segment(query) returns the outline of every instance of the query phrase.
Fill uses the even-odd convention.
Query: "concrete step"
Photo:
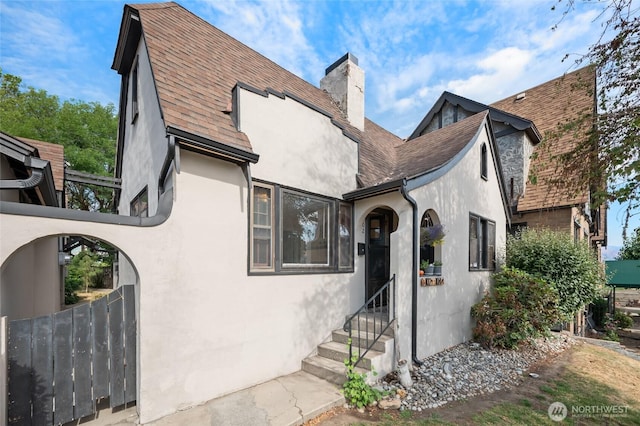
[[[329,342],[318,345],[318,355],[340,362],[344,362],[349,356],[348,348],[346,344],[335,342]],[[366,370],[371,370],[371,360],[376,357],[382,355],[382,353],[373,349],[368,351],[364,358],[360,362],[358,365]],[[357,354],[357,352],[354,347],[354,354]]]
[[[302,361],[302,370],[327,381],[339,385],[343,385],[346,381],[346,368],[343,362],[333,360],[320,356],[313,356],[307,358]]]
[[[372,333],[361,333],[360,339],[358,338],[355,330],[352,335],[352,343],[354,347],[366,348],[367,342],[372,343],[376,336]],[[379,339],[372,345],[372,350],[380,352],[386,352],[388,343],[387,342],[394,339],[392,338],[394,337],[384,334],[379,337]],[[341,329],[332,332],[332,341],[348,345],[349,334],[345,331]]]
[[[362,314],[358,317],[354,318],[351,323],[352,329],[357,330],[359,325],[360,332],[367,332],[365,331],[373,332],[375,327],[376,331],[384,327],[388,324],[387,319],[387,313],[381,314],[377,313],[375,314]],[[392,321],[390,326],[385,330],[384,334],[393,337],[394,335],[394,325]],[[347,321],[350,317],[349,315],[345,320]]]

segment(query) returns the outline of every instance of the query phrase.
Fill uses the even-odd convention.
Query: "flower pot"
[[[442,267],[441,265],[439,266],[434,266],[433,274],[436,275],[441,275],[442,271]]]
[[[433,275],[434,273],[434,267],[433,265],[429,265],[426,270],[425,273],[427,275]]]

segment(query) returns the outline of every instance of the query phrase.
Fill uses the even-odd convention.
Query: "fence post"
[[[8,331],[7,327],[8,319],[5,315],[0,318],[0,423],[4,424],[8,421],[7,402],[7,381],[8,359],[7,349]]]

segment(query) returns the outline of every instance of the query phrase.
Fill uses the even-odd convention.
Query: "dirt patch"
[[[553,400],[552,396],[542,391],[546,387],[552,387],[559,378],[566,374],[579,374],[610,385],[623,395],[631,397],[640,405],[640,364],[633,359],[619,355],[608,349],[594,346],[581,342],[560,354],[533,365],[528,371],[539,375],[535,378],[526,376],[522,384],[508,389],[446,404],[440,408],[411,413],[411,422],[420,419],[433,419],[458,425],[474,424],[473,417],[503,403],[524,404],[538,411],[545,412]],[[376,408],[360,413],[355,410],[339,407],[314,420],[306,425],[339,426],[381,423],[391,424],[402,423],[409,415],[398,411],[384,411]]]

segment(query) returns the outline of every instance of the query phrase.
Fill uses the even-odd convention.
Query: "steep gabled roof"
[[[529,89],[519,92],[524,95],[508,97],[491,105],[496,108],[531,119],[544,135],[557,130],[558,125],[569,122],[585,111],[593,113],[595,106],[595,97],[593,93],[595,85],[595,75],[593,67],[585,67]],[[559,138],[539,145],[536,149],[536,156],[532,159],[531,168],[537,175],[537,184],[527,182],[524,196],[518,201],[518,212],[568,206],[585,203],[589,199],[587,186],[582,193],[574,195],[549,184],[549,179],[557,177],[557,162],[551,160],[554,156],[571,150],[577,143],[573,132],[568,132]]]
[[[484,111],[445,127],[428,133],[409,141],[403,141],[385,131],[368,120],[365,125],[365,139],[360,153],[361,169],[364,172],[361,181],[366,184],[362,188],[344,195],[345,199],[357,199],[397,190],[405,180],[416,178],[436,172],[455,161],[457,157],[477,136],[488,116],[488,111]],[[363,151],[362,148],[368,144],[372,145]],[[499,159],[496,159],[496,165],[499,170]],[[382,137],[368,139],[377,135]],[[505,189],[501,186],[501,192]],[[495,151],[492,147],[495,156]]]
[[[128,72],[134,59],[138,38],[143,37],[146,44],[162,114],[166,127],[198,136],[206,140],[252,152],[251,144],[246,135],[237,129],[230,112],[232,105],[232,91],[239,82],[246,87],[290,97],[313,106],[327,115],[350,136],[360,140],[361,132],[349,123],[327,93],[298,77],[177,4],[172,2],[131,5],[125,6],[121,30],[112,68],[123,74]]]
[[[535,124],[529,119],[502,110],[495,107],[480,103],[464,97],[445,91],[442,94],[409,137],[409,140],[419,137],[419,136],[433,119],[435,115],[442,109],[443,105],[447,102],[455,106],[459,106],[468,111],[475,113],[487,110],[490,112],[490,118],[494,121],[502,123],[515,129],[521,131],[525,131],[534,144],[540,141],[541,137]]]

